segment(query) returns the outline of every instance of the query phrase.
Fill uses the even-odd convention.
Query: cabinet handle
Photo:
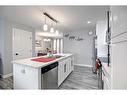
[[[22,68],[21,73],[25,74],[25,69],[23,69]]]
[[[73,61],[71,59],[71,66],[73,66]]]
[[[66,63],[64,66],[64,74],[66,71]]]
[[[17,52],[15,55],[19,55]]]

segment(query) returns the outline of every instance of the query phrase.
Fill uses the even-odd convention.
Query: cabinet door
[[[72,69],[71,68],[71,58],[67,58],[65,61],[65,66],[66,64],[65,69],[66,70],[65,73],[66,78],[70,73]]]
[[[71,58],[66,58],[68,59],[64,59],[64,60],[59,62],[58,71],[58,86],[60,86],[60,85],[66,78],[70,73],[72,71],[72,67],[73,65],[71,63]]]
[[[65,62],[64,67],[64,78],[66,78],[68,71],[68,66],[67,62]]]
[[[74,69],[74,56],[72,56],[70,66],[71,64],[71,71],[75,70]]]
[[[59,62],[58,71],[58,86],[61,86],[59,85],[63,82],[64,78],[64,73],[65,69],[64,65],[65,67],[65,63],[66,62],[63,61]]]
[[[113,82],[112,87],[114,89],[127,89],[127,81],[126,83],[127,79],[127,75],[126,77],[127,71],[127,42],[119,42],[121,43],[114,44],[112,45],[111,56],[112,70],[113,68],[112,84]]]
[[[112,6],[111,9],[112,18],[113,22],[112,20],[112,27],[113,25],[112,30],[113,28],[112,32],[112,35],[113,37],[126,31],[127,29],[126,25],[127,27],[127,7],[123,6]]]
[[[41,73],[39,69],[32,68],[25,66],[14,64],[13,65],[13,77],[14,89],[41,89],[41,80],[40,82],[41,77]]]
[[[106,90],[110,89],[109,85],[107,79],[108,81],[107,77],[104,77],[104,82],[103,87],[104,85],[103,89]]]

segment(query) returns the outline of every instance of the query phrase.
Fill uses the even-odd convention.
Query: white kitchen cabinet
[[[60,61],[58,67],[58,87],[64,80],[64,70],[65,62],[64,61]]]
[[[127,77],[126,75],[127,71],[127,63],[126,65],[127,61],[127,7],[125,6],[112,6],[111,9],[112,18],[112,22],[111,27],[112,25],[111,36],[112,36],[111,39],[111,66],[112,70],[111,83],[111,88],[114,89],[127,89],[127,81],[126,83]]]
[[[111,89],[111,68],[107,66],[107,63],[102,63],[102,75],[103,85],[103,89],[106,90]]]
[[[69,71],[67,72],[71,73],[73,71],[74,67],[74,56],[72,56],[69,60]]]
[[[65,59],[64,60],[59,62],[58,69],[58,86],[60,86],[60,85],[67,77],[72,71],[73,69],[73,63],[71,62],[73,62],[71,57]]]
[[[13,64],[13,79],[14,77],[13,81],[14,85],[14,89],[41,89],[41,70],[39,69],[32,68],[30,67],[17,64]]]
[[[104,76],[103,83],[103,89],[106,90],[110,90],[111,89],[110,84],[110,82],[108,78]]]
[[[71,58],[68,58],[66,61],[66,66],[67,64],[66,68],[66,72],[65,76],[67,77],[70,73],[72,69],[71,68]]]
[[[58,74],[58,86],[60,86],[60,85],[67,77],[73,69],[70,67],[71,61],[73,55],[71,54],[64,54],[64,57],[59,58],[55,60],[48,62],[44,64],[39,62],[34,61],[30,60],[38,57],[36,57],[30,58],[18,60],[12,61],[13,65],[13,77],[14,89],[42,89],[43,85],[43,78],[45,79],[41,73],[43,67],[47,66],[55,62],[56,62],[60,63],[58,65],[58,72],[54,72],[56,73],[58,73],[54,75],[57,75]],[[53,73],[52,74],[53,76]]]
[[[127,32],[127,26],[126,28],[127,24],[127,7],[123,6],[112,6],[111,8],[112,22],[112,29],[113,29],[111,33],[112,37],[114,37],[120,34],[125,32],[126,30]]]
[[[111,55],[112,53],[111,57],[112,56],[111,60],[113,73],[112,80],[112,88],[115,89],[127,89],[127,81],[126,83],[127,78],[126,73],[127,75],[127,63],[126,65],[127,61],[127,41],[125,42],[120,42],[112,45],[112,50]]]

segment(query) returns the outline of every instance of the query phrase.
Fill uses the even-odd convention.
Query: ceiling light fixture
[[[54,33],[54,28],[52,26],[50,29],[51,34],[52,33]]]
[[[88,21],[86,22],[89,24],[92,22]]]
[[[59,34],[59,32],[56,27],[56,31],[54,31],[53,24],[54,21],[56,24],[59,22],[47,13],[45,12],[42,14],[44,14],[46,18],[47,17],[52,21],[51,24],[50,32],[53,33],[55,32],[55,34]],[[48,29],[48,27],[46,23],[46,19],[45,17],[45,22],[44,29],[46,32]]]
[[[46,15],[45,18],[45,23],[43,27],[43,30],[46,31],[48,30],[48,27],[46,23]]]
[[[56,24],[56,29],[55,34],[58,35],[59,35],[59,32],[57,26],[57,22]]]
[[[55,32],[56,35],[59,35],[59,31],[57,29]]]
[[[54,33],[53,22],[51,22],[51,26],[50,31],[52,33]]]

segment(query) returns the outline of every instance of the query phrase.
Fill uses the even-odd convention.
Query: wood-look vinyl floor
[[[59,88],[60,89],[90,89],[88,90],[92,89],[90,90],[94,89],[98,89],[98,79],[97,75],[92,73],[92,68],[88,67],[75,66],[74,69],[74,70],[69,76],[61,85]]]
[[[98,79],[97,75],[92,73],[92,69],[89,67],[74,66],[74,70],[61,85],[59,88],[59,89],[63,89],[67,90],[72,89],[70,90],[75,89],[75,90],[78,89],[83,89],[81,90],[86,89],[90,90],[94,89],[98,89]],[[9,78],[2,79],[1,77],[0,81],[0,89],[13,89],[13,77],[9,77]]]

